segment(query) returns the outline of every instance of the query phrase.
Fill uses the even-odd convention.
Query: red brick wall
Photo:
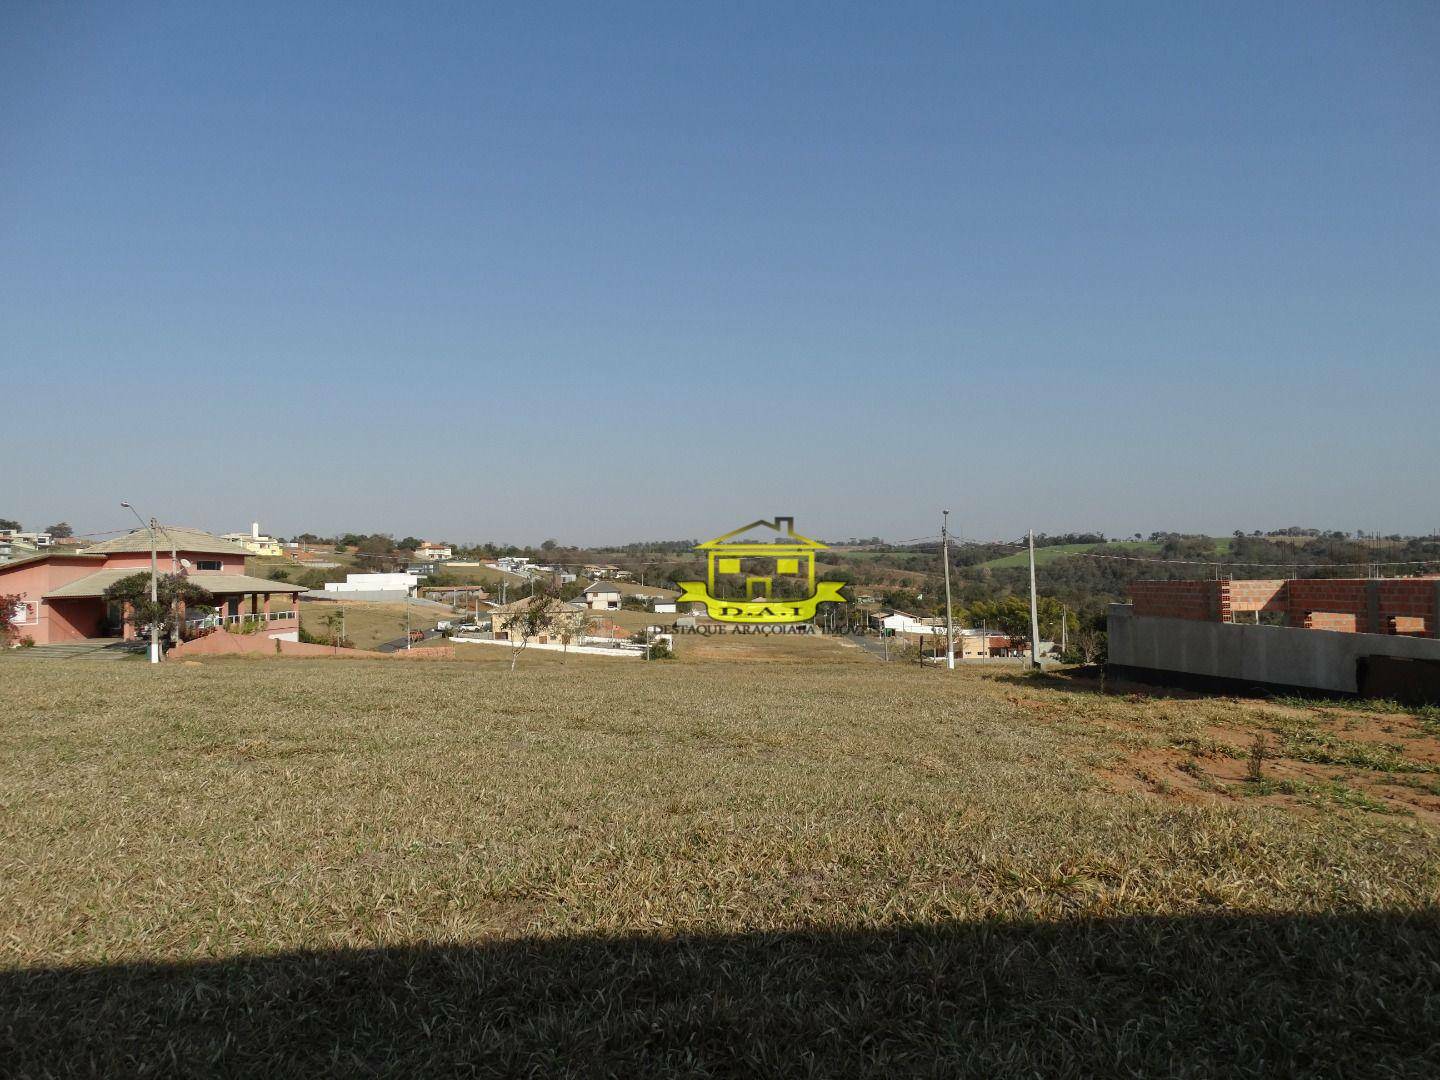
[[[1228,581],[1231,608],[1233,612],[1278,611],[1285,610],[1286,581],[1282,579],[1252,580],[1232,580]]]
[[[1364,615],[1368,610],[1365,579],[1301,579],[1289,582],[1287,610],[1291,616],[1293,625],[1301,625],[1307,612],[1343,613],[1353,615]]]
[[[1420,632],[1436,633],[1436,580],[1432,578],[1405,578],[1401,579],[1316,579],[1291,581],[1288,590],[1288,611],[1292,625],[1304,625],[1320,629],[1337,629],[1375,633],[1416,633],[1417,622]],[[1371,625],[1371,589],[1376,597],[1375,613],[1377,625]],[[1348,621],[1321,617],[1336,614],[1352,616]]]
[[[1335,631],[1440,636],[1440,610],[1437,606],[1437,577],[1380,579],[1204,580],[1132,583],[1129,591],[1136,615],[1191,619],[1202,621],[1231,621],[1233,612],[1284,611],[1288,625]]]
[[[1436,578],[1412,578],[1408,579],[1381,579],[1379,583],[1379,614],[1383,623],[1388,617],[1406,617],[1414,619],[1434,621],[1436,614]]]
[[[1137,582],[1131,584],[1129,591],[1136,616],[1147,616],[1190,619],[1200,621],[1228,621],[1228,602],[1222,598],[1222,582],[1214,580],[1191,581]]]
[[[1359,617],[1354,614],[1350,614],[1330,612],[1312,612],[1301,616],[1302,621],[1296,624],[1308,629],[1325,630],[1352,633],[1357,632],[1359,625]]]

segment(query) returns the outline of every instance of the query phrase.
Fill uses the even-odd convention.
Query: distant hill
[[[1063,557],[1104,547],[1119,554],[1120,550],[1140,556],[1157,556],[1163,545],[1158,541],[1111,541],[1106,543],[1069,544],[1040,547],[1036,549],[1036,567],[1048,565]],[[1023,551],[978,564],[982,568],[995,569],[1022,568],[1028,567],[1028,551]],[[1214,538],[1218,554],[1224,555],[1229,549],[1232,538]]]

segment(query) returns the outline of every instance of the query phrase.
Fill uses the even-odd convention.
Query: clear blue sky
[[[1440,528],[1440,3],[1090,4],[361,5],[63,4],[0,3],[0,358],[5,418],[0,515],[98,530],[123,524],[121,497],[166,520],[228,531],[258,518],[272,531],[383,530],[454,539],[590,542],[711,535],[762,515],[787,512],[810,535],[921,536],[948,506],[971,537],[1069,529],[1218,531],[1291,524],[1406,531]]]

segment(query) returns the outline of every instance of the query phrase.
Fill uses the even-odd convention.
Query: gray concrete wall
[[[1108,610],[1109,663],[1123,666],[1347,693],[1357,693],[1357,660],[1368,655],[1440,660],[1440,640],[1386,635],[1362,634],[1261,625],[1221,623],[1134,615],[1130,604],[1114,604]]]

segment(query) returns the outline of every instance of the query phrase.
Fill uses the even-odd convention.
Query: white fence
[[[271,622],[294,621],[297,617],[297,612],[287,609],[268,613],[261,612],[230,615],[213,614],[194,619],[186,619],[186,627],[201,629],[219,628],[239,625],[249,622]]]
[[[546,643],[533,642],[525,647],[532,650],[565,652],[584,655],[595,655],[636,658],[644,656],[645,646],[627,642],[617,642],[610,645]],[[518,645],[507,640],[496,640],[492,638],[457,636],[450,637],[450,642],[470,644],[483,644],[516,649]]]

